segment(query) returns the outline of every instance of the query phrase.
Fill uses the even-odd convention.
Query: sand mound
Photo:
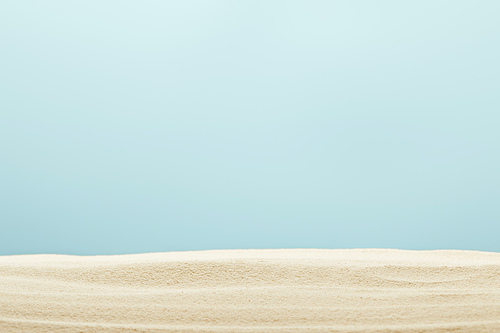
[[[0,256],[0,332],[448,332],[500,332],[500,253],[465,251],[414,251],[367,249],[343,250],[231,250],[86,257],[57,255]]]

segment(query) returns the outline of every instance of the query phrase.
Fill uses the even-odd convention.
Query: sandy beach
[[[333,250],[299,249],[280,250],[224,250],[103,256],[32,255],[0,256],[0,332],[300,332],[500,332],[500,253],[446,250],[430,251],[416,251],[372,249]]]

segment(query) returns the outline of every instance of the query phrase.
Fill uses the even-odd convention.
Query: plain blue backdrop
[[[500,251],[500,1],[445,0],[405,1],[290,1],[217,1],[211,0],[81,1],[55,0],[41,1],[3,0],[0,5],[0,254],[49,253],[84,254],[111,254],[164,251],[245,248],[344,248],[459,249]]]

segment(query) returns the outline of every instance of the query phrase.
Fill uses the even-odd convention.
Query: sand
[[[14,256],[0,256],[0,332],[328,332],[500,332],[500,253],[446,250],[434,251],[412,251],[377,249],[329,250],[305,249],[281,250],[226,250],[105,256],[30,255]]]

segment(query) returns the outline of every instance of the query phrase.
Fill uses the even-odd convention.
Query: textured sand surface
[[[500,253],[465,251],[412,251],[373,249],[336,250],[230,250],[85,257],[57,255],[0,256],[0,332],[372,332],[500,332]]]

